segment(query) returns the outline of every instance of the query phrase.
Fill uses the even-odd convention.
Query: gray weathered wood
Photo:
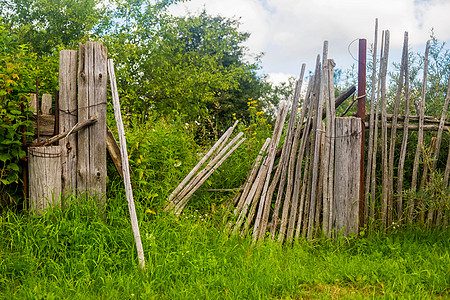
[[[266,176],[264,180],[264,184],[261,196],[259,201],[259,205],[253,229],[253,242],[255,242],[259,239],[261,220],[267,218],[262,215],[268,213],[271,205],[270,200],[267,196],[269,187],[272,170],[278,145],[280,141],[287,112],[287,105],[284,101],[280,106],[275,126],[271,143],[269,147],[268,155],[267,168]]]
[[[417,187],[419,160],[422,152],[423,140],[424,115],[425,108],[426,92],[426,88],[428,73],[428,60],[430,45],[430,41],[427,41],[424,60],[424,69],[422,85],[422,93],[420,105],[419,118],[419,125],[418,140],[417,145],[413,167],[413,171],[411,183],[411,190],[415,191]],[[415,204],[413,199],[410,199],[408,203],[408,224],[412,224],[413,217],[413,213]]]
[[[313,158],[311,194],[309,219],[308,224],[307,238],[309,241],[312,237],[314,226],[314,219],[315,215],[316,203],[319,197],[317,190],[319,177],[318,179],[321,140],[320,139],[321,130],[320,130],[322,122],[321,118],[316,118],[316,125],[313,134],[315,134],[315,142]],[[323,64],[327,61],[328,47],[328,42],[325,40],[323,48],[322,66],[320,74],[320,86],[318,98],[318,103],[317,116],[322,116],[323,105],[324,101],[324,87],[325,81],[323,75]]]
[[[44,146],[47,146],[66,138],[75,133],[76,133],[84,128],[85,128],[96,123],[97,123],[98,120],[97,115],[93,115],[93,116],[86,120],[80,123],[78,123],[70,129],[64,132],[50,138],[42,142]]]
[[[303,64],[296,87],[294,97],[294,102],[291,111],[291,116],[289,124],[293,126],[289,129],[291,133],[286,139],[289,144],[287,146],[287,158],[284,170],[283,172],[287,178],[286,192],[284,197],[284,201],[282,211],[282,215],[280,225],[279,242],[283,242],[288,220],[288,215],[291,202],[291,198],[293,185],[295,166],[295,161],[297,152],[300,129],[295,130],[295,126],[298,107],[306,65]],[[278,211],[276,206],[273,216],[271,232],[272,234],[272,239],[274,239],[278,221]],[[279,198],[280,199],[279,203],[281,204],[283,196],[282,190],[283,191],[281,182],[280,182],[278,195],[277,196],[277,203]],[[301,118],[305,115],[302,109]]]
[[[236,121],[234,125],[227,130],[202,158],[197,164],[190,172],[175,189],[170,195],[168,199],[170,207],[171,209],[174,205],[174,204],[180,200],[176,197],[180,191],[182,191],[186,185],[196,173],[200,168],[213,154],[217,148],[227,142],[233,131],[238,121]],[[170,202],[174,202],[171,205]]]
[[[390,38],[389,30],[385,30],[385,40],[383,54],[384,52],[381,75],[380,81],[381,79],[381,120],[382,128],[381,132],[382,156],[382,191],[381,224],[382,228],[386,228],[387,210],[388,203],[389,185],[388,156],[387,141],[387,132],[386,109],[386,78],[388,61]]]
[[[408,137],[409,113],[410,92],[409,67],[408,35],[408,32],[405,32],[404,41],[403,56],[402,56],[404,67],[404,72],[405,84],[404,88],[405,100],[405,114],[404,129],[401,149],[400,153],[400,157],[398,166],[397,181],[397,221],[400,222],[403,218],[403,199],[402,194],[403,190],[404,170],[404,166],[406,154]]]
[[[50,206],[56,205],[60,205],[61,185],[61,162],[60,158],[61,154],[61,150],[60,146],[52,146],[48,147],[28,147],[28,160],[29,184],[30,206],[30,211],[35,214],[40,214]]]
[[[375,140],[374,138],[375,110],[375,99],[377,92],[377,58],[378,36],[378,20],[376,17],[375,22],[375,28],[373,49],[372,56],[372,78],[371,87],[370,108],[369,121],[368,119],[369,130],[368,141],[369,141],[367,153],[367,162],[365,182],[364,214],[365,217],[364,224],[368,224],[369,220],[369,210],[372,205],[369,201],[370,191],[371,178],[372,174],[372,164],[374,148],[374,140],[377,141],[375,136]],[[377,146],[375,142],[375,147]]]
[[[120,148],[112,132],[108,126],[107,127],[107,133],[106,144],[108,152],[110,155],[111,159],[112,159],[116,169],[121,177],[123,178],[122,163]]]
[[[334,65],[334,61],[329,61],[326,67],[327,74],[325,74],[326,86],[325,93],[326,91],[326,104],[327,119],[325,135],[324,155],[323,159],[324,161],[323,168],[324,166],[323,189],[323,231],[328,237],[330,234],[330,213],[333,201],[334,192],[334,152],[335,120],[336,117],[334,104],[334,74],[333,69]]]
[[[447,93],[443,108],[442,110],[441,121],[439,125],[439,128],[436,139],[436,145],[432,162],[432,167],[431,172],[433,177],[436,168],[439,155],[442,138],[443,131],[444,129],[444,125],[446,118],[450,100],[450,77],[449,75]],[[427,225],[430,226],[433,220],[434,209],[430,209],[428,212]],[[438,212],[438,213],[441,217],[442,214],[442,208],[440,208]],[[439,207],[441,207],[440,204]]]
[[[397,133],[396,135],[398,119],[397,118],[399,113],[400,101],[404,83],[404,78],[405,60],[403,57],[401,63],[396,95],[395,99],[393,115],[391,131],[390,140],[389,154],[388,161],[388,191],[387,214],[387,223],[388,225],[392,223],[393,214],[394,194],[394,167],[395,153],[396,141]],[[405,47],[407,47],[407,41],[405,36],[403,48],[403,55],[405,55]]]
[[[66,132],[73,128],[78,123],[77,110],[77,50],[60,50],[59,71],[59,132]],[[61,154],[62,176],[62,191],[66,197],[70,195],[75,195],[77,187],[77,135],[73,134],[58,142],[62,150]]]
[[[253,164],[245,183],[244,184],[243,190],[240,196],[239,201],[234,211],[234,215],[237,216],[242,209],[243,206],[252,186],[254,181],[255,180],[259,170],[265,154],[271,140],[271,138],[267,138]]]
[[[333,229],[338,234],[342,234],[347,236],[351,233],[358,234],[359,193],[360,183],[359,173],[360,175],[361,140],[362,136],[361,131],[361,123],[360,118],[336,118],[335,161],[335,171],[336,175],[339,179],[339,183],[336,183],[334,187],[334,210]]]
[[[33,110],[33,114],[35,115],[37,114],[37,110],[38,106],[37,104],[38,100],[36,100],[36,95],[35,93],[31,93],[30,96],[28,106]]]
[[[107,56],[106,49],[101,42],[86,42],[85,46],[80,44],[79,55],[78,82],[78,122],[81,122],[96,114],[98,118],[98,122],[94,125],[82,130],[78,134],[78,156],[77,189],[81,195],[94,197],[100,207],[104,207],[106,199],[106,126],[107,76]]]
[[[206,175],[202,177],[200,181],[196,182],[195,186],[192,187],[187,195],[182,199],[180,201],[177,205],[175,209],[175,214],[180,214],[186,205],[188,201],[188,199],[192,196],[195,191],[199,189],[204,182],[209,178],[232,153],[244,142],[246,138],[243,138],[237,142],[225,155],[221,155],[221,159],[212,167]],[[228,150],[228,144],[224,149],[224,150]],[[229,146],[235,143],[230,142]]]
[[[118,131],[121,154],[125,189],[131,221],[133,233],[138,254],[139,264],[142,270],[145,268],[145,258],[140,235],[137,217],[134,202],[129,169],[128,154],[127,150],[125,133],[120,108],[120,103],[117,88],[114,68],[113,59],[108,59],[108,70],[114,108],[114,113]],[[103,73],[105,79],[107,74]],[[106,134],[106,127],[105,132]]]
[[[43,94],[42,97],[41,105],[41,109],[42,115],[52,115],[52,95],[50,94]]]
[[[292,190],[292,202],[288,226],[287,231],[287,238],[288,242],[291,242],[293,238],[295,229],[295,224],[297,219],[299,206],[299,195],[300,189],[302,182],[302,163],[303,163],[306,145],[306,141],[308,137],[309,130],[311,123],[312,115],[311,100],[312,102],[311,92],[314,80],[314,75],[310,77],[302,111],[301,117],[297,125],[297,131],[295,139],[298,139],[302,133],[302,136],[296,159],[295,176]],[[304,127],[301,126],[307,111],[306,121]]]

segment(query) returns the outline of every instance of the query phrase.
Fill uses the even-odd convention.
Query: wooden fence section
[[[35,193],[36,189],[32,186],[36,178],[49,176],[46,168],[36,166],[49,163],[54,166],[55,149],[60,149],[58,157],[60,173],[54,173],[57,177],[51,177],[54,182],[54,190],[47,193],[46,197],[52,194],[53,198],[62,193],[64,199],[76,195],[80,197],[91,196],[96,198],[100,206],[105,205],[106,181],[106,151],[108,150],[120,174],[122,174],[120,152],[117,142],[106,126],[107,58],[106,50],[100,42],[88,42],[84,45],[80,45],[80,51],[70,50],[60,51],[59,86],[58,100],[53,104],[51,95],[44,94],[41,99],[36,99],[35,93],[30,96],[29,105],[34,109],[36,117],[36,131],[40,133],[40,140],[35,140],[34,148],[30,147],[29,155],[37,158],[30,160],[30,180],[30,197],[33,203],[38,203],[43,197],[43,192]],[[32,153],[46,153],[50,151],[54,154],[37,156]],[[55,142],[60,147],[47,147]],[[51,114],[54,107],[55,114]]]
[[[322,60],[318,57],[314,74],[310,78],[308,86],[300,112],[291,114],[285,133],[282,134],[287,108],[284,103],[280,106],[273,134],[264,156],[259,156],[236,200],[233,216],[228,225],[231,233],[245,235],[251,231],[255,243],[269,237],[280,242],[289,241],[303,237],[311,239],[321,232],[328,236],[359,234],[360,226],[387,229],[405,222],[434,226],[447,225],[450,196],[448,192],[450,172],[450,146],[441,147],[443,141],[450,142],[450,121],[447,115],[450,96],[450,82],[440,118],[425,116],[425,97],[427,82],[427,68],[425,66],[421,100],[416,110],[417,115],[411,115],[411,107],[408,56],[408,37],[406,33],[397,91],[392,107],[387,103],[386,84],[389,49],[389,31],[384,31],[381,44],[381,58],[378,63],[375,52],[372,74],[378,74],[372,80],[372,94],[369,100],[370,113],[366,117],[365,124],[358,118],[336,118],[335,110],[333,60],[327,58],[327,45],[325,41]],[[304,66],[297,84],[290,112],[297,112],[304,71]],[[365,141],[369,146],[363,155],[365,170],[361,170],[361,141],[364,129],[368,131]],[[447,161],[437,162],[442,148],[448,149]],[[443,178],[440,182],[436,171],[438,165],[443,166]],[[415,192],[428,193],[428,203]],[[360,171],[364,171],[365,181],[360,181]],[[417,131],[413,139],[410,131]],[[412,145],[417,151],[410,151]],[[428,48],[425,56],[427,64]],[[281,136],[285,136],[284,141],[280,141]],[[388,115],[388,109],[394,111]]]

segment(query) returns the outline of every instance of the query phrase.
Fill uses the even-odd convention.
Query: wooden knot
[[[99,171],[98,171],[96,175],[97,175],[98,178],[100,178],[101,174]]]
[[[84,72],[80,72],[80,75],[81,79],[85,80],[86,78],[86,74]]]
[[[99,73],[99,79],[102,79],[103,76],[102,73]]]

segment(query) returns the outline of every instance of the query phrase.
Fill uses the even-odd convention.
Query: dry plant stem
[[[257,175],[259,170],[266,151],[268,147],[271,140],[271,138],[267,138],[253,164],[246,181],[241,195],[240,196],[239,201],[234,211],[234,215],[236,215],[241,211],[250,190]]]
[[[391,131],[390,139],[389,158],[389,162],[388,184],[387,223],[388,225],[392,223],[393,215],[394,181],[394,172],[395,148],[397,125],[398,121],[397,119],[398,115],[401,96],[404,83],[404,77],[405,61],[403,58],[401,62],[397,90],[395,100]],[[403,50],[407,45],[405,45],[406,40],[404,40]],[[405,55],[405,49],[402,54]]]
[[[238,139],[242,137],[243,133],[241,131],[230,143],[215,156],[209,161],[205,168],[198,172],[190,182],[186,184],[182,191],[177,194],[173,200],[165,209],[167,211],[174,209],[189,192],[193,186],[203,178],[209,171],[232,146]]]
[[[437,136],[436,145],[436,151],[435,149],[433,160],[431,173],[432,171],[433,173],[436,168],[438,158],[439,154],[443,131],[450,99],[450,77],[449,75],[447,93],[444,105],[442,112],[441,121],[439,125],[439,128]],[[428,216],[427,225],[430,225],[432,221],[433,215],[433,211],[435,210],[430,210]],[[442,208],[440,208],[438,212],[439,220],[436,220],[436,224],[439,225],[442,214]],[[438,206],[441,207],[443,206]]]
[[[240,133],[235,136],[220,152],[220,153],[213,158],[204,169],[199,172],[185,187],[177,196],[177,199],[181,199],[175,204],[174,211],[179,211],[180,207],[184,207],[186,203],[190,196],[186,195],[192,195],[193,191],[192,191],[194,187],[205,178],[211,169],[213,169],[215,165],[217,165],[219,160],[223,157],[232,146],[244,135],[241,131]]]
[[[176,214],[180,214],[188,202],[189,198],[194,194],[196,190],[198,190],[201,186],[220,166],[239,146],[244,142],[246,138],[242,138],[236,145],[223,156],[220,157],[222,157],[218,163],[214,165],[214,167],[200,180],[180,202],[177,206],[175,212]],[[224,150],[228,148],[228,144],[224,149]]]
[[[381,225],[384,230],[386,227],[386,222],[388,201],[389,185],[388,159],[387,140],[387,132],[386,109],[386,77],[388,61],[390,36],[388,29],[385,32],[385,39],[384,52],[382,68],[381,81],[381,112],[382,130],[381,134],[382,138],[382,168],[383,172],[382,179],[382,200],[381,221]]]
[[[227,141],[236,125],[238,121],[236,121],[234,125],[228,129],[206,154],[205,155],[190,172],[176,188],[171,194],[168,199],[168,201],[172,201],[177,195],[185,186],[194,175],[207,160],[211,157],[214,152],[222,143]]]
[[[311,198],[309,218],[308,224],[307,239],[311,241],[314,227],[314,219],[315,215],[316,203],[320,197],[318,193],[318,180],[321,180],[318,177],[320,154],[320,147],[321,143],[320,134],[321,134],[320,130],[322,121],[321,118],[316,118],[316,126],[313,132],[316,136],[315,141],[313,163],[312,181],[311,190]],[[323,107],[324,97],[324,86],[325,82],[323,74],[324,72],[322,67],[322,71],[320,77],[320,85],[318,99],[318,105],[317,116],[321,116]],[[323,50],[323,61],[322,66],[327,61],[328,47],[328,42],[325,40]]]
[[[299,131],[298,134],[302,134],[300,146],[297,157],[297,159],[292,197],[292,203],[289,221],[289,224],[287,230],[287,238],[289,242],[292,241],[295,227],[295,223],[297,219],[298,211],[299,193],[302,182],[302,166],[303,161],[308,138],[309,136],[310,128],[312,120],[312,110],[313,112],[312,103],[312,88],[314,81],[314,75],[310,77],[310,78],[306,95],[304,108],[305,112],[308,111],[308,114],[305,126],[303,132],[300,126],[303,122],[303,120],[299,120],[298,127]],[[307,160],[307,157],[304,159]],[[305,180],[304,176],[303,180]]]
[[[287,114],[287,104],[283,103],[281,107],[280,106],[278,127],[275,128],[273,137],[269,152],[268,168],[261,197],[260,197],[258,210],[253,230],[253,244],[257,241],[259,234],[260,228],[263,218],[263,213],[270,210],[270,200],[267,196],[268,194],[269,184],[275,158],[277,147],[280,141],[283,129],[284,122]]]
[[[127,150],[126,143],[125,133],[121,115],[119,97],[116,84],[116,80],[113,61],[112,59],[108,59],[108,70],[114,108],[114,112],[117,125],[122,159],[123,175],[129,211],[131,220],[132,228],[138,254],[139,264],[142,270],[145,268],[145,259],[141,240],[137,218],[132,191]]]
[[[375,101],[377,80],[376,76],[377,64],[378,28],[378,18],[375,21],[375,28],[374,41],[372,61],[372,77],[371,90],[370,105],[369,126],[369,130],[368,141],[369,139],[366,173],[365,191],[364,208],[364,215],[365,217],[364,224],[368,224],[369,218],[369,208],[371,205],[369,202],[370,191],[371,175],[373,155],[374,141],[374,127],[375,119],[374,121]],[[376,142],[375,145],[376,148]]]
[[[405,85],[405,115],[406,117],[404,123],[405,128],[404,130],[401,149],[399,162],[398,167],[397,196],[398,194],[397,203],[397,221],[400,222],[403,218],[403,200],[402,196],[404,175],[404,167],[408,137],[409,113],[410,92],[409,69],[409,64],[408,57],[409,59],[408,48],[408,32],[405,32],[404,40],[403,57]]]
[[[291,114],[290,125],[293,125],[290,129],[292,135],[289,139],[286,151],[286,161],[283,172],[284,176],[282,176],[274,212],[272,220],[272,226],[271,235],[272,241],[275,237],[275,233],[277,228],[278,214],[282,199],[282,186],[284,186],[283,179],[285,179],[287,173],[287,183],[282,212],[282,216],[280,226],[280,236],[284,236],[287,226],[287,222],[291,199],[293,185],[294,175],[295,161],[298,145],[299,131],[300,129],[295,130],[296,117],[298,108],[298,104],[300,96],[306,65],[303,63],[300,76],[296,86],[295,96],[293,97],[298,99],[294,101],[296,107],[293,106]],[[302,110],[300,120],[304,115],[304,111]]]
[[[417,180],[419,164],[423,143],[423,138],[424,116],[426,96],[426,88],[428,73],[428,61],[430,45],[430,41],[427,41],[426,46],[424,61],[424,69],[422,87],[422,93],[420,105],[419,118],[419,126],[417,147],[416,150],[413,167],[413,171],[411,185],[411,190],[416,192],[417,186]],[[410,199],[408,205],[408,224],[412,224],[413,217],[413,213],[415,204],[413,199]]]

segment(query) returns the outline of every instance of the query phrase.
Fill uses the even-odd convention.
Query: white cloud
[[[390,29],[391,41],[391,60],[399,61],[400,50],[402,46],[404,31],[408,31],[410,45],[419,50],[423,48],[432,27],[440,40],[450,41],[450,26],[448,26],[448,12],[450,12],[450,0],[445,0],[292,0],[194,0],[179,4],[170,10],[178,16],[188,10],[192,12],[200,11],[203,7],[211,14],[220,14],[226,17],[241,17],[241,30],[251,32],[251,36],[246,46],[255,54],[261,52],[265,53],[262,63],[264,73],[269,74],[283,73],[288,74],[297,74],[302,63],[306,63],[308,71],[314,69],[316,55],[321,53],[324,39],[329,41],[329,57],[335,59],[337,67],[346,68],[355,62],[349,53],[349,46],[353,40],[360,38],[367,38],[369,46],[373,41],[375,17],[379,19],[379,29]],[[357,42],[350,46],[350,51],[355,57],[357,53]]]

